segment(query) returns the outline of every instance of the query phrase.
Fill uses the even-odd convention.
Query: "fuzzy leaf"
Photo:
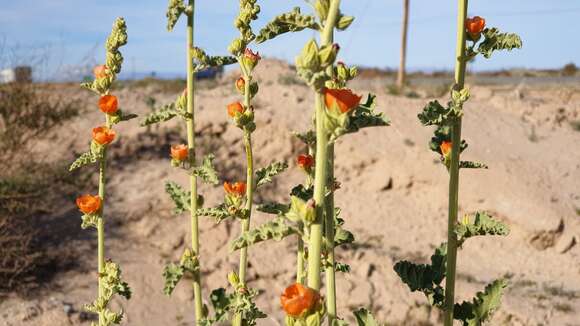
[[[496,51],[506,50],[510,51],[514,49],[522,47],[522,41],[520,37],[516,34],[510,33],[502,33],[496,28],[489,29],[484,29],[483,34],[485,40],[479,44],[478,48],[478,52],[482,54],[486,58],[490,58],[493,52]]]
[[[272,239],[276,241],[279,241],[288,236],[297,233],[297,230],[292,226],[288,225],[286,219],[282,217],[276,217],[276,218],[244,233],[239,237],[231,242],[230,246],[231,252],[242,248],[247,247],[260,242]]]
[[[295,186],[291,191],[290,195],[293,196],[297,197],[303,200],[303,201],[307,201],[313,198],[313,187],[307,188],[303,185],[301,184],[296,186]]]
[[[301,14],[300,7],[296,7],[291,11],[280,15],[276,17],[264,27],[261,29],[256,38],[256,43],[262,43],[288,32],[294,32],[301,31],[307,28],[315,30],[319,29],[319,27],[314,16]]]
[[[459,166],[460,168],[473,169],[488,169],[488,166],[485,164],[480,162],[466,161],[461,161]]]
[[[173,291],[184,274],[184,270],[183,266],[174,264],[170,264],[165,266],[163,273],[164,283],[164,293],[169,296]]]
[[[455,231],[459,238],[459,242],[463,243],[466,239],[477,236],[494,235],[507,236],[510,231],[508,226],[502,222],[494,219],[485,212],[476,212],[473,222],[466,220],[466,222],[461,223],[457,225]]]
[[[228,306],[230,305],[230,298],[226,294],[225,288],[218,288],[220,289],[213,290],[210,295],[210,300],[212,305],[214,309],[214,318],[215,322],[223,321],[227,315]]]
[[[230,217],[231,217],[231,215],[224,204],[219,205],[219,206],[211,208],[201,208],[197,210],[197,214],[200,216],[207,216],[212,217],[215,219],[216,223],[219,223],[224,220]]]
[[[358,326],[379,326],[378,322],[376,321],[371,312],[364,308],[358,308],[360,309],[354,311],[353,314],[355,315],[356,321]]]
[[[118,110],[116,115],[111,117],[111,122],[114,124],[119,124],[117,123],[128,121],[138,117],[138,114],[126,113],[124,111]]]
[[[267,203],[259,205],[256,209],[258,210],[258,211],[270,214],[278,215],[282,215],[286,214],[289,210],[289,205],[278,203]]]
[[[423,292],[432,305],[441,306],[444,301],[444,289],[440,284],[445,276],[446,255],[447,251],[445,243],[439,247],[431,257],[431,264],[417,264],[406,261],[400,261],[395,264],[394,269],[404,283],[407,284],[412,292],[418,291]]]
[[[98,159],[91,151],[82,154],[73,162],[69,168],[69,171],[72,171],[86,165],[97,163]]]
[[[194,169],[194,174],[199,177],[205,182],[209,184],[217,185],[219,182],[218,174],[214,167],[213,162],[215,158],[214,154],[210,154],[205,156],[203,160],[202,165]]]
[[[451,120],[461,116],[462,112],[461,107],[452,105],[452,102],[449,102],[447,107],[443,107],[437,100],[429,102],[424,108],[422,112],[418,116],[421,123],[425,126],[436,125],[441,126],[449,123]]]
[[[166,14],[167,20],[168,18],[167,29],[168,31],[172,31],[178,20],[181,14],[185,13],[186,7],[183,1],[184,0],[169,0],[168,8]]]
[[[335,230],[334,240],[335,246],[338,246],[353,243],[355,240],[354,236],[350,231],[346,230],[341,227],[337,226]]]
[[[258,187],[270,182],[272,182],[272,177],[276,176],[284,171],[288,168],[288,164],[284,162],[275,162],[264,168],[260,169],[256,171],[256,186]]]
[[[335,262],[335,271],[338,272],[346,273],[350,273],[351,269],[350,265],[349,265],[345,263]]]
[[[192,47],[191,51],[194,58],[194,72],[202,71],[212,67],[219,67],[236,63],[237,62],[237,58],[233,56],[210,56],[202,49],[198,47]]]
[[[302,133],[297,132],[293,132],[294,137],[295,136],[305,144],[309,147],[314,147],[316,143],[316,135],[315,131],[310,130]]]
[[[186,192],[181,186],[174,182],[168,181],[165,185],[165,190],[169,195],[175,204],[174,213],[177,215],[190,210],[190,200],[191,192]]]
[[[163,107],[147,115],[144,120],[139,124],[142,126],[146,126],[162,122],[168,121],[178,115],[177,110],[174,103],[172,103],[163,106]]]
[[[390,122],[389,118],[384,115],[384,113],[375,111],[376,103],[376,95],[369,94],[365,103],[356,108],[353,113],[348,124],[346,132],[350,133],[355,132],[363,128],[371,127],[384,126],[389,126]]]
[[[475,298],[470,302],[465,301],[460,304],[455,304],[454,309],[454,318],[462,321],[463,326],[479,326],[489,319],[493,312],[499,308],[503,294],[503,290],[507,287],[507,280],[500,279],[486,286],[483,292],[478,292]]]

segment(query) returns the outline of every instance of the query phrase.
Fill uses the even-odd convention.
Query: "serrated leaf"
[[[170,264],[165,267],[163,272],[164,284],[164,293],[169,296],[173,291],[184,274],[184,270],[183,266],[175,264]]]
[[[288,164],[284,162],[275,162],[264,168],[260,169],[255,172],[256,176],[256,186],[258,187],[270,182],[272,182],[272,178],[286,170],[288,168]]]
[[[82,154],[73,162],[69,168],[69,172],[84,166],[87,165],[96,163],[99,159],[90,151]]]
[[[237,58],[233,56],[210,56],[202,49],[198,47],[194,47],[190,50],[194,59],[194,73],[202,71],[212,67],[219,67],[232,64],[237,63]]]
[[[431,264],[417,264],[407,261],[400,261],[395,264],[394,269],[404,283],[409,287],[412,292],[418,291],[423,292],[431,304],[437,306],[442,306],[444,301],[444,289],[440,284],[445,276],[446,254],[446,244],[442,244],[431,257]]]
[[[290,209],[289,205],[278,203],[267,203],[259,205],[258,205],[256,209],[261,212],[268,213],[266,214],[282,215],[286,214],[289,210]]]
[[[463,326],[480,326],[491,317],[492,313],[500,307],[503,294],[503,290],[507,287],[507,280],[500,279],[486,286],[483,292],[478,292],[475,298],[470,302],[464,302],[460,304],[455,304],[454,309],[454,318],[458,320],[462,321]]]
[[[461,116],[462,112],[454,110],[454,108],[448,105],[447,108],[443,106],[436,100],[430,102],[425,106],[420,114],[417,115],[421,123],[425,126],[436,125],[440,126],[443,125],[448,124],[451,120]]]
[[[178,115],[178,113],[174,103],[169,104],[165,105],[161,108],[147,115],[144,120],[139,124],[142,126],[147,126],[158,123],[168,121]]]
[[[468,161],[461,161],[459,165],[459,168],[472,169],[488,169],[488,166],[485,164],[480,162]]]
[[[212,217],[215,219],[216,223],[219,223],[224,220],[230,217],[231,217],[231,215],[224,204],[219,205],[219,206],[211,208],[201,208],[197,210],[198,217],[199,216],[205,216]]]
[[[167,29],[168,31],[172,31],[180,17],[185,11],[186,7],[183,1],[184,0],[169,0],[168,7],[166,14],[167,20],[168,20],[167,25]]]
[[[203,161],[201,166],[195,168],[193,173],[200,178],[205,182],[209,184],[217,185],[219,182],[218,174],[214,167],[213,162],[215,158],[214,154],[209,154],[204,157]]]
[[[111,120],[112,124],[119,124],[117,123],[128,121],[138,117],[138,114],[126,113],[124,111],[118,110],[115,116],[111,117]]]
[[[305,144],[309,147],[314,147],[316,143],[316,135],[315,131],[311,130],[301,133],[297,132],[293,132],[294,137],[295,136]]]
[[[494,219],[485,212],[476,212],[473,221],[469,221],[463,222],[457,225],[455,231],[459,239],[459,243],[463,243],[466,239],[477,236],[493,235],[497,235],[504,236],[508,235],[510,231],[508,226],[502,222]]]
[[[278,217],[244,233],[239,237],[230,243],[230,247],[231,251],[239,250],[239,249],[250,246],[257,243],[272,239],[276,241],[279,241],[290,235],[298,233],[296,228],[288,224],[286,219],[282,217]]]
[[[493,52],[497,51],[506,50],[510,51],[514,49],[522,47],[522,41],[520,37],[516,34],[510,33],[502,33],[496,28],[492,28],[490,29],[486,29],[483,31],[484,41],[479,44],[478,48],[478,52],[482,54],[486,58],[490,58]]]
[[[334,242],[335,246],[338,246],[353,243],[355,240],[354,236],[350,231],[346,230],[339,226],[338,225],[335,229]]]
[[[187,191],[187,193],[181,186],[174,182],[168,181],[165,185],[165,190],[173,201],[175,205],[173,212],[177,215],[182,213],[191,209],[190,200],[191,192]]]
[[[338,272],[346,273],[350,273],[351,269],[350,265],[349,265],[345,263],[335,262],[335,271]]]
[[[289,32],[294,32],[301,31],[307,28],[315,30],[319,29],[319,27],[314,16],[301,14],[300,7],[296,7],[291,11],[280,15],[276,17],[264,27],[261,29],[256,38],[256,42],[259,44],[276,37]]]
[[[390,126],[390,120],[384,113],[375,111],[376,103],[376,95],[372,94],[369,94],[365,103],[356,108],[350,118],[346,131],[348,133],[352,133],[364,128],[372,127],[385,126]]]
[[[371,312],[364,308],[358,308],[360,309],[354,311],[353,314],[355,315],[356,321],[358,326],[379,326],[378,322],[376,321]]]
[[[303,200],[303,201],[307,201],[313,198],[313,187],[306,188],[304,185],[300,184],[300,185],[295,186],[291,191],[290,195],[293,196],[297,197]]]

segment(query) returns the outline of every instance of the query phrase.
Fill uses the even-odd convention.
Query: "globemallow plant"
[[[410,290],[423,292],[431,304],[443,310],[445,326],[452,326],[454,318],[464,325],[480,325],[489,319],[493,311],[499,308],[504,289],[507,285],[506,280],[499,279],[486,286],[483,292],[478,292],[473,300],[460,303],[454,302],[457,251],[467,239],[477,236],[494,235],[508,235],[509,230],[508,226],[493,218],[485,212],[477,212],[465,215],[458,221],[459,173],[461,169],[488,169],[483,163],[460,160],[460,155],[467,147],[467,142],[460,137],[465,104],[469,98],[469,91],[464,85],[467,62],[480,55],[488,59],[496,51],[520,48],[522,44],[521,39],[515,34],[502,33],[496,28],[487,28],[485,20],[480,17],[467,18],[468,0],[458,0],[458,22],[455,73],[455,82],[451,91],[451,99],[445,107],[437,101],[430,102],[418,116],[421,123],[426,126],[436,126],[435,133],[430,143],[430,149],[440,155],[443,164],[449,172],[449,188],[448,237],[447,242],[439,246],[431,257],[431,264],[416,264],[406,261],[397,262],[394,267],[401,280],[409,286]],[[441,284],[445,279],[445,287]]]
[[[206,67],[203,63],[195,63],[195,54],[199,51],[194,45],[194,26],[195,0],[189,0],[187,4],[182,0],[170,0],[166,15],[168,20],[167,27],[168,31],[172,31],[181,16],[185,16],[186,20],[187,86],[174,102],[166,105],[148,115],[140,124],[144,126],[165,122],[178,117],[185,123],[187,132],[187,144],[172,144],[169,154],[172,166],[185,172],[189,177],[189,189],[185,190],[175,182],[170,181],[165,183],[165,189],[175,204],[174,214],[178,215],[188,211],[190,219],[191,242],[184,251],[179,262],[167,264],[163,272],[165,284],[164,293],[170,296],[180,280],[186,275],[191,276],[194,296],[195,319],[198,324],[206,317],[201,290],[200,255],[200,245],[198,219],[198,210],[203,204],[203,197],[198,194],[197,188],[198,178],[207,183],[215,185],[218,183],[218,177],[213,165],[214,156],[210,154],[205,156],[199,163],[196,154],[195,121],[194,101],[195,97],[195,74]]]
[[[276,17],[259,32],[255,40],[260,43],[286,33],[310,29],[321,33],[321,45],[314,40],[308,42],[296,60],[296,66],[299,76],[304,79],[315,94],[314,130],[295,134],[309,149],[309,153],[302,154],[296,158],[297,165],[308,174],[306,182],[293,188],[290,195],[290,203],[267,203],[259,206],[258,210],[278,216],[274,219],[243,234],[232,242],[233,249],[240,249],[269,239],[280,240],[290,235],[298,235],[296,283],[288,287],[280,298],[282,307],[287,314],[286,325],[320,325],[327,315],[329,325],[344,324],[336,315],[335,271],[348,272],[349,266],[334,261],[334,248],[338,245],[346,244],[354,241],[354,236],[342,228],[343,220],[339,217],[340,209],[334,207],[334,191],[338,190],[339,184],[334,178],[334,142],[343,135],[367,127],[388,125],[388,120],[380,113],[374,111],[375,96],[370,95],[365,103],[361,103],[361,98],[346,87],[346,82],[355,77],[357,70],[342,63],[334,64],[340,47],[333,43],[334,29],[345,30],[355,18],[341,14],[339,7],[340,1],[320,0],[312,3],[317,15],[304,15],[298,8]],[[325,269],[326,283],[326,300],[321,294],[321,270]],[[356,312],[361,316],[370,316],[365,309]]]
[[[92,323],[92,325],[105,326],[120,323],[123,317],[123,312],[112,312],[108,306],[114,295],[117,294],[129,299],[131,294],[128,284],[121,279],[121,272],[119,265],[105,258],[105,217],[107,157],[107,150],[109,146],[116,138],[116,132],[113,128],[116,124],[136,117],[136,115],[127,113],[118,108],[118,100],[116,96],[111,94],[111,87],[121,69],[123,58],[119,48],[127,43],[126,25],[123,18],[118,18],[115,22],[111,33],[106,42],[106,63],[93,68],[95,78],[92,82],[82,84],[83,87],[92,91],[99,95],[98,106],[105,118],[105,123],[92,129],[92,141],[87,152],[83,153],[70,167],[70,171],[85,166],[97,164],[99,172],[98,195],[85,194],[77,198],[76,202],[79,209],[83,214],[81,228],[86,229],[91,227],[97,229],[98,283],[98,297],[93,303],[83,306],[86,311],[98,314],[98,324]]]

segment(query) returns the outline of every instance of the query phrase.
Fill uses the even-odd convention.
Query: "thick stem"
[[[253,202],[254,192],[256,186],[254,179],[253,155],[252,146],[251,131],[244,127],[243,133],[245,152],[246,152],[247,166],[246,185],[247,187],[245,208],[247,212],[247,217],[241,221],[241,234],[247,232],[250,228],[251,215]],[[248,248],[245,247],[240,250],[239,275],[240,282],[245,286],[246,276],[248,261]],[[244,76],[244,105],[247,111],[251,109],[251,94],[250,87],[252,79],[251,76],[245,73]],[[241,326],[243,323],[243,319],[241,314],[236,314],[232,321],[232,325],[237,326]]]
[[[194,24],[195,0],[189,0],[189,5],[191,9],[191,13],[187,17],[187,112],[191,114],[191,118],[187,120],[187,136],[190,160],[194,165],[196,161],[195,152],[195,138],[194,99],[195,77],[193,69],[193,57],[191,51],[194,45]],[[190,189],[191,193],[190,202],[191,212],[190,210],[191,230],[191,244],[194,254],[199,258],[200,251],[199,248],[199,229],[197,211],[197,178],[193,173],[190,177]],[[201,276],[199,270],[193,277],[194,302],[195,306],[195,317],[198,322],[203,318],[203,306],[201,290]]]
[[[304,242],[301,235],[298,235],[297,254],[296,280],[296,282],[300,284],[304,284],[305,279],[304,270],[305,261],[304,258]]]
[[[403,0],[403,17],[401,37],[400,61],[397,79],[397,86],[400,91],[405,85],[406,73],[406,62],[407,42],[408,28],[409,6],[409,0]]]
[[[102,204],[100,216],[97,220],[97,230],[98,252],[98,295],[99,297],[103,296],[104,292],[104,285],[101,276],[104,271],[105,262],[104,243],[104,211],[105,195],[106,173],[106,147],[103,151],[103,156],[99,163],[99,185],[98,194],[102,201]],[[99,313],[99,324],[104,323],[104,310]]]
[[[458,213],[459,177],[460,148],[461,140],[461,127],[462,123],[461,118],[454,120],[451,126],[451,139],[452,143],[450,167],[449,168],[450,179],[449,186],[449,202],[447,256],[446,274],[445,297],[445,307],[444,326],[453,326],[453,316],[457,251],[457,238],[455,231]],[[468,0],[458,0],[457,39],[454,90],[461,90],[464,86],[466,63],[465,58],[466,40],[465,19],[466,21]]]
[[[327,266],[325,271],[326,281],[326,303],[328,318],[328,324],[332,325],[337,316],[336,299],[335,263],[334,244],[335,229],[334,216],[334,193],[332,190],[326,198],[325,209],[325,237],[326,241],[325,246],[327,254]],[[334,145],[328,145],[328,166],[327,189],[333,189],[334,185]]]

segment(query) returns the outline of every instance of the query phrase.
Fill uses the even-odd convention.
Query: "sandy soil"
[[[459,254],[458,299],[467,299],[495,278],[506,277],[511,281],[501,310],[496,313],[490,325],[580,325],[580,134],[568,122],[580,120],[580,86],[528,85],[525,81],[517,85],[471,85],[473,97],[466,109],[464,137],[471,145],[463,157],[488,163],[490,170],[465,170],[461,174],[460,212],[487,210],[510,225],[512,231],[508,238],[487,237],[469,240]],[[427,146],[432,131],[419,125],[416,115],[428,99],[388,95],[382,81],[358,81],[351,86],[360,93],[377,92],[379,107],[392,118],[392,127],[371,129],[341,139],[337,146],[337,176],[343,187],[336,193],[336,204],[342,208],[347,227],[356,235],[357,245],[338,250],[339,260],[351,264],[351,273],[337,276],[340,315],[351,319],[350,310],[364,305],[373,311],[379,319],[397,325],[438,325],[440,314],[430,309],[421,293],[410,293],[391,268],[400,258],[426,262],[434,247],[445,239],[446,221],[447,173]],[[171,215],[172,204],[163,189],[165,179],[186,185],[186,176],[170,167],[167,157],[169,143],[179,142],[185,130],[176,120],[148,132],[134,123],[123,124],[117,129],[121,136],[114,146],[110,177],[107,234],[107,256],[118,262],[135,295],[130,301],[115,300],[114,304],[127,310],[125,326],[193,325],[192,292],[187,281],[181,283],[172,297],[163,296],[161,272],[164,264],[178,258],[189,238],[187,217]],[[291,187],[303,179],[292,159],[304,149],[290,134],[295,130],[305,130],[310,123],[312,95],[307,87],[294,82],[292,69],[277,61],[264,61],[258,72],[261,89],[256,102],[257,131],[254,136],[258,168],[278,159],[288,161],[291,168],[258,194],[257,201],[284,200]],[[61,237],[80,252],[78,266],[61,273],[29,298],[9,297],[0,304],[0,325],[88,325],[91,317],[80,312],[82,304],[92,301],[96,293],[96,244],[93,230],[81,230],[79,216],[72,201],[52,215],[75,226]],[[224,180],[242,179],[244,158],[240,131],[228,122],[225,105],[239,98],[231,85],[235,77],[228,75],[214,85],[202,84],[197,99],[200,152],[216,151],[219,172]],[[281,243],[269,242],[250,249],[250,286],[263,290],[257,304],[271,316],[260,325],[280,325],[282,316],[278,301],[279,293],[294,279],[294,238]],[[226,285],[225,273],[236,268],[237,253],[229,253],[227,242],[239,233],[237,223],[214,224],[210,219],[201,221],[204,292]],[[100,112],[92,108],[63,132],[49,136],[61,145],[47,152],[48,144],[38,144],[36,150],[55,158],[72,157],[71,150],[83,151],[90,136],[90,128],[100,120]],[[174,100],[174,96],[153,85],[143,88],[124,88],[117,93],[124,108],[143,115],[148,112],[144,99],[152,95],[160,104]],[[200,187],[208,205],[220,203],[223,188],[204,185]],[[253,226],[271,217],[256,213]],[[75,87],[62,90],[63,94],[79,94]],[[92,94],[81,93],[82,97],[93,102]]]

